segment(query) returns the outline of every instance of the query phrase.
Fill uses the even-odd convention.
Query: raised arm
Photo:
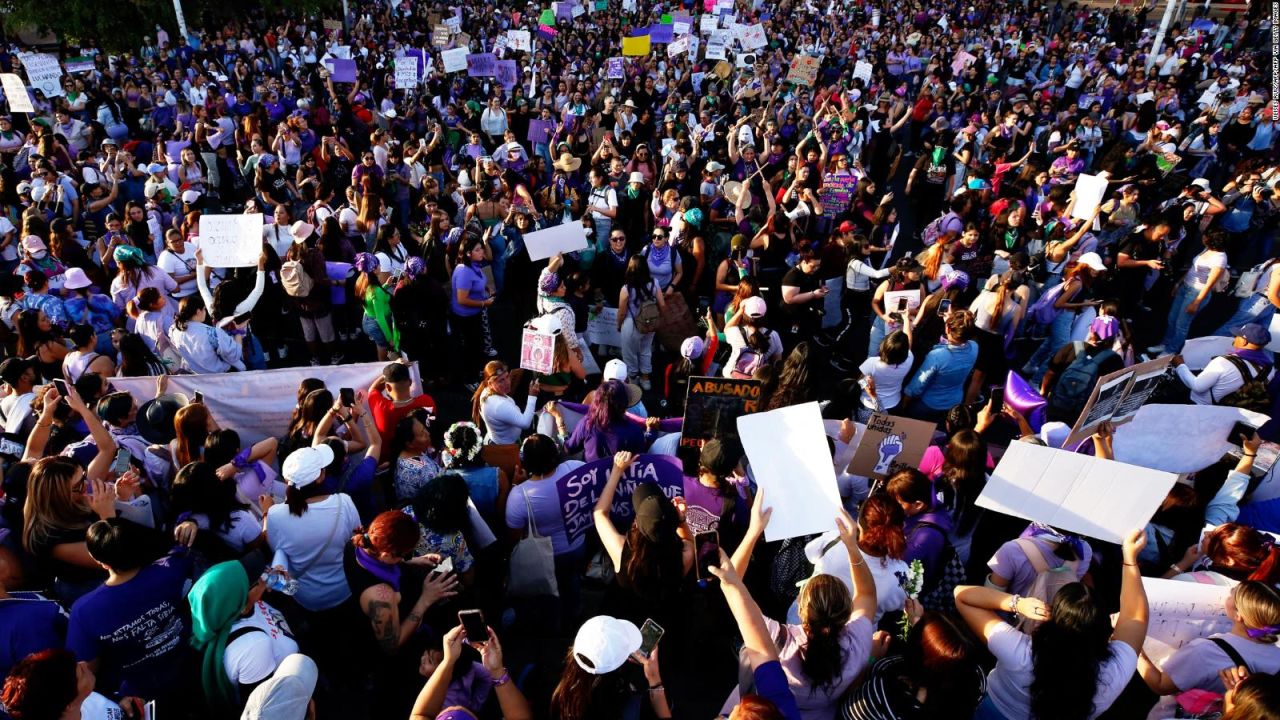
[[[874,620],[877,608],[877,597],[874,579],[857,543],[859,531],[857,523],[846,510],[842,509],[836,519],[840,537],[848,552],[853,584],[853,611],[850,621],[863,617]]]
[[[613,500],[620,480],[625,471],[633,464],[636,458],[634,454],[624,451],[616,453],[609,476],[593,511],[594,523],[603,546],[610,558],[615,569],[620,571],[622,567],[622,555],[626,538],[614,527],[610,514]]]

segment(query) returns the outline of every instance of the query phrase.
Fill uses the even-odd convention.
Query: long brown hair
[[[840,677],[846,662],[846,653],[841,643],[844,628],[852,614],[852,598],[848,588],[843,581],[833,575],[819,574],[808,579],[798,599],[800,617],[806,636],[805,644],[801,649],[801,664],[809,684],[809,694],[815,694],[821,690],[830,689]]]
[[[494,379],[504,373],[509,373],[508,367],[504,362],[497,360],[492,360],[485,365],[482,371],[482,375],[479,385],[473,394],[472,401],[472,420],[480,429],[485,429],[481,411],[482,404],[485,397],[493,392],[491,385]]]
[[[203,447],[208,436],[209,411],[203,403],[191,403],[178,410],[174,419],[176,445],[175,456],[176,464],[180,467],[199,459]]]
[[[551,697],[551,717],[561,720],[591,720],[595,718],[621,718],[624,702],[632,693],[625,674],[621,669],[599,675],[589,673],[579,666],[572,647],[567,652],[561,677]]]

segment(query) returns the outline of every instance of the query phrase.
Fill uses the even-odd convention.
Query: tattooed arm
[[[457,577],[451,573],[432,573],[424,581],[421,595],[407,616],[401,619],[399,609],[400,595],[388,584],[379,584],[366,589],[361,595],[361,608],[370,622],[374,637],[379,647],[385,654],[392,655],[412,636],[422,622],[422,616],[433,603],[456,595]]]

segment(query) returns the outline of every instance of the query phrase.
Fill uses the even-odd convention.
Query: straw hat
[[[738,196],[743,192],[744,188],[742,182],[732,181],[724,183],[723,189],[723,193],[727,200],[736,206],[738,202]],[[748,191],[742,199],[742,206],[744,210],[750,207],[752,199],[751,195]]]
[[[578,170],[582,164],[582,160],[566,152],[560,154],[559,159],[553,163],[553,168],[567,172],[573,172]]]

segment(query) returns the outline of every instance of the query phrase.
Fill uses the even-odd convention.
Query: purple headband
[[[405,265],[405,273],[411,278],[415,278],[425,271],[425,263],[423,259],[415,256],[408,259]]]
[[[380,263],[376,256],[367,252],[356,254],[354,265],[355,269],[359,272],[364,273],[376,272],[380,267]]]
[[[941,280],[941,287],[946,290],[955,289],[963,290],[968,287],[970,279],[968,274],[963,271],[955,270],[950,270],[943,274]]]
[[[1280,625],[1270,625],[1257,628],[1246,628],[1246,634],[1253,639],[1258,639],[1270,635],[1280,634]]]

